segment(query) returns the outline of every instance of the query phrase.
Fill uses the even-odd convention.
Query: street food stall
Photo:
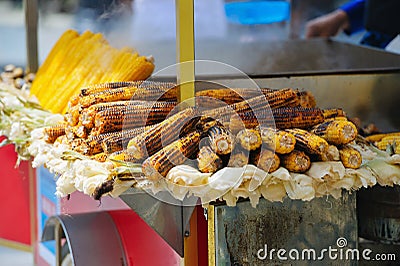
[[[397,101],[400,62],[400,55],[329,39],[301,40],[270,40],[266,42],[233,43],[215,42],[196,50],[193,1],[176,1],[176,43],[165,43],[166,51],[176,47],[176,64],[154,71],[157,59],[125,49],[115,49],[98,33],[69,31],[64,33],[38,71],[35,33],[35,5],[27,9],[28,27],[28,68],[37,74],[28,94],[18,93],[19,98],[27,97],[22,107],[34,112],[42,127],[34,125],[28,141],[15,143],[19,155],[27,156],[36,171],[37,225],[36,262],[40,265],[59,265],[68,261],[78,265],[180,265],[182,261],[186,265],[260,265],[286,263],[300,264],[310,261],[333,264],[357,265],[365,245],[359,238],[369,239],[368,248],[387,255],[383,241],[389,242],[392,249],[399,239],[396,213],[377,212],[377,220],[383,230],[372,236],[370,231],[377,221],[368,212],[368,193],[381,185],[396,188],[400,181],[400,163],[395,142],[383,147],[377,133],[399,132]],[[287,134],[284,139],[293,139],[291,151],[279,151],[280,134]],[[122,132],[122,139],[113,142],[106,138],[98,146],[97,136]],[[346,128],[341,136],[326,133],[331,124]],[[195,60],[209,49],[219,54],[212,60]],[[212,146],[217,134],[225,136],[223,144]],[[335,249],[335,258],[323,254],[328,250]],[[101,67],[110,61],[112,71]],[[312,138],[318,142],[317,147],[307,140]],[[272,154],[263,158],[261,154],[272,150]],[[153,100],[150,108],[143,102]],[[114,98],[118,92],[126,98]],[[11,142],[16,138],[8,131]],[[80,81],[90,78],[91,84]],[[396,197],[389,198],[396,205]],[[199,166],[206,159],[204,167]]]

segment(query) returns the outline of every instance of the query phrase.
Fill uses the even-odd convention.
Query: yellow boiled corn
[[[268,147],[276,152],[276,153],[281,154],[285,154],[290,152],[295,149],[296,139],[293,134],[290,133],[282,130],[277,130],[273,128],[267,127],[260,127],[260,131],[262,140],[267,146]]]
[[[291,172],[302,173],[306,172],[310,167],[311,166],[311,162],[310,158],[307,154],[302,151],[296,150],[294,150],[288,154],[281,155],[280,157],[281,161],[281,165],[289,171]]]
[[[273,151],[266,149],[262,149],[253,156],[251,156],[251,162],[259,168],[269,173],[276,171],[279,168],[280,164],[280,159],[277,154],[276,155]]]
[[[362,162],[362,156],[360,152],[354,148],[348,145],[344,145],[346,146],[341,147],[339,151],[340,155],[340,159],[343,164],[346,168],[350,168],[357,169],[361,166]]]
[[[262,145],[262,141],[261,136],[259,130],[253,129],[244,129],[240,131],[239,132],[236,137],[236,141],[246,150],[255,150],[261,146]]]
[[[331,144],[338,145],[343,145],[352,142],[356,137],[358,133],[356,126],[352,122],[345,120],[330,120],[317,125],[313,128],[311,132],[323,138]]]

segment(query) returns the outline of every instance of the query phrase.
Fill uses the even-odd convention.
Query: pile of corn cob
[[[153,57],[140,56],[136,51],[131,48],[116,49],[109,45],[106,39],[99,33],[94,34],[88,30],[81,34],[73,30],[66,30],[53,47],[46,59],[37,72],[31,88],[31,94],[35,95],[44,109],[52,111],[54,113],[65,113],[70,97],[78,93],[81,87],[92,84],[116,81],[122,81],[143,80],[149,77],[154,70]]]
[[[81,88],[80,93],[71,98],[64,122],[44,129],[47,143],[62,143],[67,145],[74,151],[98,161],[111,161],[118,165],[124,162],[141,164],[144,176],[149,180],[158,181],[168,176],[169,171],[177,165],[183,164],[191,158],[200,172],[212,174],[225,167],[242,167],[248,164],[252,164],[269,173],[276,171],[280,166],[291,172],[304,173],[309,169],[312,161],[341,161],[345,167],[357,169],[361,164],[361,154],[349,145],[357,137],[357,129],[352,122],[348,121],[342,109],[331,109],[323,110],[317,107],[313,96],[309,93],[291,89],[274,90],[262,88],[260,96],[258,90],[246,89],[229,89],[205,90],[197,93],[197,107],[192,107],[175,113],[178,87],[172,83],[139,81],[107,83]],[[216,107],[204,100],[210,98],[226,102],[226,106]],[[271,109],[265,109],[266,100]],[[232,117],[232,110],[238,115]]]

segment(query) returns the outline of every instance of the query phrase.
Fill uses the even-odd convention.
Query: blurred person
[[[306,25],[305,34],[305,38],[320,37],[329,37],[337,35],[341,31],[349,35],[362,30],[367,30],[360,42],[361,44],[380,48],[385,48],[400,32],[400,0],[353,0],[344,4],[334,11],[309,21]]]

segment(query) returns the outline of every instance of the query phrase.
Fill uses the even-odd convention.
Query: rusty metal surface
[[[261,200],[257,208],[253,208],[248,201],[238,203],[236,207],[228,207],[224,205],[215,206],[215,241],[216,265],[311,265],[356,265],[357,261],[341,260],[329,260],[329,256],[324,256],[325,260],[317,260],[281,261],[276,256],[276,250],[281,249],[289,250],[294,249],[301,251],[305,249],[315,249],[318,257],[321,250],[328,247],[337,248],[337,240],[344,237],[347,241],[346,248],[357,248],[356,198],[355,194],[344,193],[341,199],[326,198],[320,198],[307,202],[286,199],[283,203],[273,203],[266,200]],[[261,259],[256,255],[261,248],[265,250],[266,244],[269,251],[275,248],[275,256]],[[259,256],[264,257],[262,251]]]

